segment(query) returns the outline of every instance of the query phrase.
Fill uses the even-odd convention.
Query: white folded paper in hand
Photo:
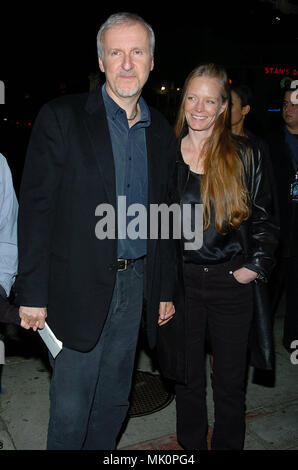
[[[54,360],[61,350],[62,350],[63,344],[60,340],[57,339],[53,332],[50,328],[47,323],[45,323],[45,327],[42,329],[38,329],[38,332],[41,337],[52,355]]]

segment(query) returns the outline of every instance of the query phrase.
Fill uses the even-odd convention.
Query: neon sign
[[[277,67],[276,67],[265,67],[264,70],[266,75],[274,75],[293,76],[297,76],[298,74],[298,68]]]

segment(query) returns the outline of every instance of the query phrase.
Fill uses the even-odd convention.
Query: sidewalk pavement
[[[48,367],[46,350],[39,338],[32,332],[30,342],[31,348],[28,349],[28,331],[23,331],[13,338],[15,332],[11,331],[11,345],[8,340],[6,362],[2,371],[2,392],[0,396],[0,446],[5,450],[44,450],[46,446],[46,437],[49,414],[49,393],[50,371]],[[246,437],[244,450],[298,450],[298,365],[291,363],[290,355],[283,347],[281,341],[283,322],[283,316],[276,316],[274,329],[275,335],[276,367],[275,373],[263,373],[257,377],[253,370],[249,368],[247,390]],[[130,418],[118,444],[118,450],[182,450],[176,441],[175,428],[176,422],[175,399],[166,408],[146,416]],[[207,359],[207,399],[209,419],[209,439],[212,433],[213,415],[212,389],[209,378],[208,361]],[[152,361],[145,351],[141,349],[137,359],[137,369],[157,373],[152,367]]]

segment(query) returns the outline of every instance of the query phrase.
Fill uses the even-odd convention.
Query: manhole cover
[[[160,375],[158,375],[147,372],[137,370],[135,374],[134,378],[130,400],[129,417],[135,417],[142,416],[156,412],[166,407],[174,399],[174,394],[169,390],[167,388]]]

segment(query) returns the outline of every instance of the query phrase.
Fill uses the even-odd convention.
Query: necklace
[[[201,147],[196,148],[191,145],[184,140],[184,147],[183,145],[183,141],[181,147],[183,157],[186,163],[189,165],[190,169],[196,173],[203,174],[204,172],[204,154],[202,154],[203,145],[199,146]]]
[[[136,107],[136,110],[134,116],[131,118],[127,118],[128,121],[131,121],[135,119],[138,113],[138,107]]]

